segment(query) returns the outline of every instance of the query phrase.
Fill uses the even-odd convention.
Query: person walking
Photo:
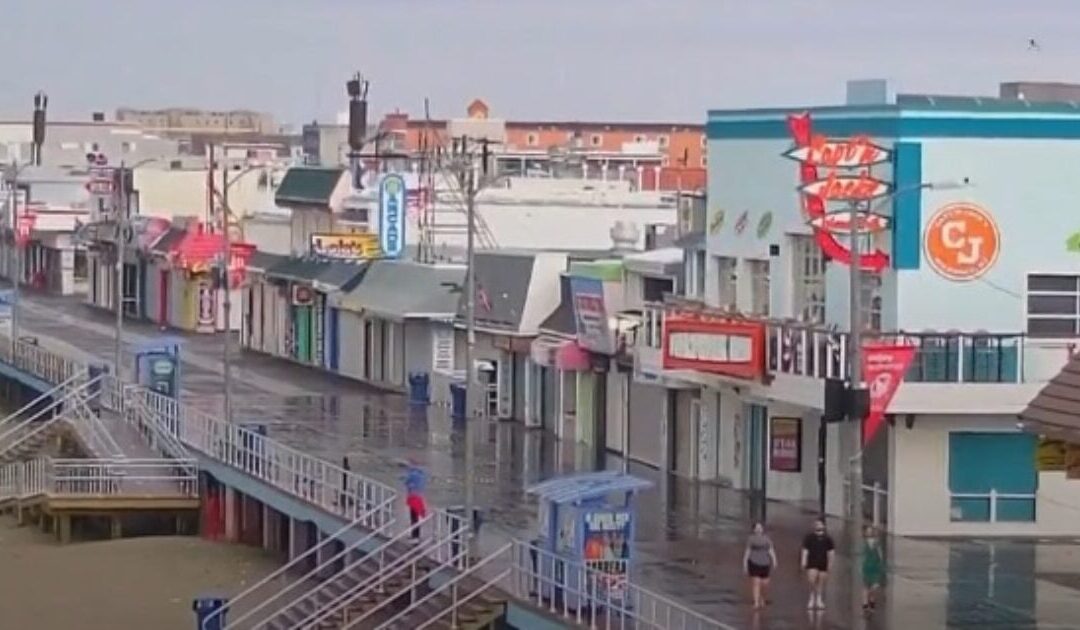
[[[411,538],[415,541],[419,541],[421,532],[420,521],[426,517],[426,503],[423,496],[423,492],[426,481],[426,475],[420,467],[411,461],[403,479],[406,490],[406,503],[409,513],[411,528]]]
[[[767,601],[767,592],[771,571],[777,567],[777,561],[773,544],[766,532],[763,524],[759,522],[754,524],[752,531],[746,542],[743,560],[743,564],[750,581],[754,609],[762,609]]]
[[[804,538],[801,554],[801,567],[805,574],[810,590],[807,608],[811,610],[821,610],[825,608],[824,593],[828,574],[834,559],[835,545],[833,540],[826,530],[826,525],[824,519],[820,518],[815,520],[813,530]]]
[[[876,529],[872,526],[867,526],[864,531],[864,542],[862,556],[863,602],[864,613],[871,613],[875,610],[878,596],[883,583],[885,565],[882,550]]]

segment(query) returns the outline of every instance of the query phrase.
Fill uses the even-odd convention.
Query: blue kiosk
[[[176,398],[179,394],[181,365],[180,360],[180,349],[184,341],[177,337],[160,337],[151,341],[142,343],[135,348],[135,370],[137,383],[166,396]]]
[[[626,582],[630,579],[635,527],[634,497],[637,492],[652,486],[652,482],[617,472],[605,471],[558,477],[527,488],[527,493],[537,497],[539,502],[537,547],[551,555],[533,559],[535,569],[540,577],[540,593],[543,598],[555,601],[564,601],[568,609],[589,608],[589,595],[602,594],[603,601],[626,603],[622,601]],[[595,584],[583,584],[584,572],[579,569],[582,564],[591,570]]]

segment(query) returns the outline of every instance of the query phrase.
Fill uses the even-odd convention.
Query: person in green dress
[[[882,550],[875,528],[871,526],[867,526],[864,531],[864,542],[862,556],[863,602],[863,610],[868,613],[874,611],[883,581],[885,568]]]

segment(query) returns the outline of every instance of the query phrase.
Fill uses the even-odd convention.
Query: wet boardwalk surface
[[[769,608],[758,614],[751,612],[740,564],[750,510],[743,496],[726,488],[674,479],[611,456],[599,464],[589,452],[511,423],[488,423],[478,430],[476,479],[478,504],[487,512],[481,545],[492,548],[505,536],[529,538],[533,535],[535,505],[524,496],[523,487],[557,474],[605,467],[622,468],[656,483],[640,497],[635,582],[670,596],[737,628],[906,628],[1051,629],[1080,628],[1080,544],[1076,541],[944,541],[893,539],[888,542],[889,571],[885,605],[868,621],[856,610],[846,556],[841,558],[832,580],[826,612],[810,616],[805,609],[805,589],[797,571],[799,542],[814,515],[789,504],[769,503],[767,520],[780,556]],[[404,461],[413,460],[430,470],[429,500],[440,505],[461,504],[465,474],[463,433],[439,410],[411,411],[399,395],[382,393],[359,383],[262,355],[244,353],[234,359],[234,421],[266,424],[270,437],[337,462],[347,455],[353,469],[398,487]],[[23,317],[23,327],[34,333],[59,338],[91,354],[111,359],[114,345],[112,316],[66,299],[35,297]],[[221,337],[186,335],[182,386],[189,401],[214,411],[222,408]],[[125,330],[133,344],[164,334],[148,324],[129,323]],[[831,524],[843,548],[841,523]]]

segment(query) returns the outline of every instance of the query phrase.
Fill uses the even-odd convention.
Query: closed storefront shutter
[[[629,458],[659,468],[662,464],[663,443],[661,430],[664,407],[666,400],[666,390],[660,387],[632,382],[630,390],[629,433]]]

